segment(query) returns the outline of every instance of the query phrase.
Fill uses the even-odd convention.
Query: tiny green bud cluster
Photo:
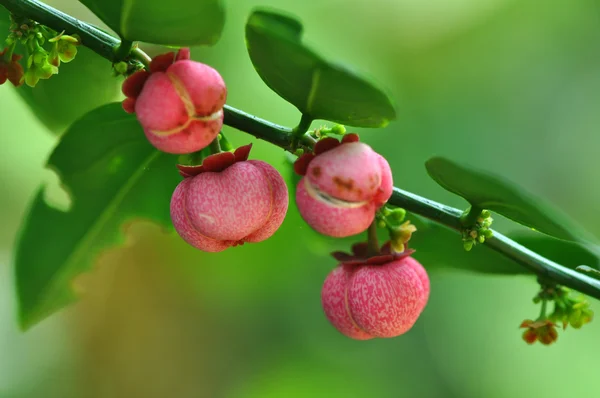
[[[389,205],[386,205],[378,211],[376,215],[377,225],[381,228],[387,228],[389,233],[391,249],[397,253],[401,253],[406,250],[406,246],[412,235],[417,230],[414,225],[410,224],[410,221],[405,221],[406,214],[406,210],[401,208],[390,208]]]
[[[554,311],[549,317],[549,319],[555,322],[561,322],[564,330],[569,325],[576,329],[580,328],[585,324],[590,322],[593,318],[594,312],[590,309],[590,305],[586,298],[582,295],[574,297],[570,289],[561,286],[554,289],[552,293],[552,299],[554,302]]]
[[[493,232],[490,228],[493,221],[491,214],[488,210],[483,210],[477,218],[474,224],[463,229],[462,234],[463,246],[466,251],[470,251],[475,245],[484,243],[485,241],[493,236]],[[468,215],[468,211],[463,214],[463,219]]]
[[[342,136],[346,134],[346,130],[345,126],[338,124],[334,124],[336,125],[330,127],[326,126],[322,126],[310,132],[309,131],[309,135],[316,139],[321,139],[333,135]]]
[[[590,322],[593,318],[593,312],[590,308],[589,303],[584,296],[573,297],[571,290],[565,287],[554,284],[546,284],[540,281],[542,288],[533,299],[533,302],[542,304],[540,315],[536,321],[526,320],[521,324],[521,328],[526,328],[522,338],[529,344],[539,341],[545,345],[549,345],[558,339],[558,333],[556,329],[556,323],[562,323],[563,331],[569,325],[576,329],[580,328],[585,324]],[[554,310],[548,317],[546,313],[547,302],[554,302]]]
[[[80,43],[80,39],[76,36],[65,35],[64,32],[59,33],[45,26],[26,18],[11,16],[10,32],[5,42],[7,47],[2,51],[3,58],[0,62],[0,85],[8,78],[16,87],[24,83],[33,88],[41,79],[49,79],[52,75],[57,74],[61,61],[66,63],[73,60],[77,52],[77,47]],[[25,70],[19,63],[21,56],[13,53],[19,43],[22,46],[26,55]]]

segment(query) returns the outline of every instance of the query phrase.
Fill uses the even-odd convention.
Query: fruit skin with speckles
[[[360,142],[347,142],[320,154],[310,161],[303,178],[299,181],[296,192],[296,203],[302,217],[313,229],[322,234],[334,237],[347,237],[365,231],[374,219],[376,210],[388,201],[393,191],[392,175],[389,164],[383,157],[372,150],[370,146]]]
[[[321,298],[326,317],[339,332],[355,340],[366,340],[374,338],[387,338],[399,336],[410,330],[426,306],[430,291],[429,277],[421,264],[411,257],[404,258],[380,265],[339,265],[329,274],[324,283]]]
[[[198,151],[208,146],[217,136],[223,125],[223,107],[226,101],[227,93],[226,86],[220,74],[213,68],[205,64],[189,60],[189,52],[180,50],[178,54],[170,53],[155,57],[150,66],[150,72],[140,71],[129,77],[123,84],[123,92],[128,97],[123,103],[124,109],[130,113],[135,113],[149,141],[160,151],[176,154],[184,154]]]
[[[189,244],[207,252],[220,252],[232,246],[236,246],[248,242],[260,242],[272,236],[282,223],[286,214],[289,200],[287,188],[281,175],[270,165],[262,161],[250,160],[236,162],[219,172],[206,172],[184,179],[177,187],[172,196],[170,209],[173,225],[181,237]]]

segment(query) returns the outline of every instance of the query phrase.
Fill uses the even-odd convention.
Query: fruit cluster
[[[216,70],[207,65],[190,60],[189,50],[183,49],[176,53],[169,53],[155,57],[146,71],[138,71],[127,78],[123,84],[124,110],[135,114],[151,144],[163,152],[178,154],[205,153],[207,147],[212,154],[191,165],[177,165],[183,179],[173,193],[170,210],[173,224],[179,235],[190,245],[207,252],[219,252],[233,246],[262,241],[272,236],[283,223],[289,204],[288,190],[283,178],[271,165],[259,160],[248,160],[251,145],[239,147],[234,151],[220,151],[219,142],[227,91],[224,81]],[[359,340],[398,336],[411,328],[425,307],[429,296],[429,281],[426,271],[411,255],[413,251],[404,245],[408,238],[399,243],[392,233],[392,241],[380,248],[370,243],[354,244],[352,254],[338,253],[332,254],[340,263],[326,278],[322,292],[322,303],[326,316],[336,329],[348,337]],[[345,134],[342,139],[324,137],[315,144],[312,152],[303,154],[294,164],[295,171],[302,177],[296,188],[296,203],[301,216],[313,229],[324,235],[340,238],[356,235],[377,224],[390,210],[383,208],[393,192],[392,174],[388,162],[354,134]]]

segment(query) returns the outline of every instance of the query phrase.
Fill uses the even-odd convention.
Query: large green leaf
[[[302,43],[302,24],[295,19],[273,12],[258,10],[252,13],[246,24],[246,38],[249,55],[255,68],[265,83],[279,95],[294,105],[303,113],[315,119],[323,119],[358,127],[383,127],[396,118],[394,105],[386,93],[371,82],[346,66],[326,60]]]
[[[489,274],[528,274],[528,270],[507,257],[495,251],[486,245],[478,245],[469,252],[465,251],[460,240],[460,235],[446,227],[426,221],[410,214],[409,219],[417,225],[418,231],[414,233],[410,242],[411,248],[417,249],[414,255],[429,270],[447,270],[456,269]],[[532,231],[525,231],[508,234],[509,238],[546,258],[564,266],[573,269],[581,265],[586,265],[596,269],[600,269],[600,252],[597,246],[562,240]]]
[[[85,115],[70,127],[50,157],[48,167],[56,171],[71,198],[72,206],[68,212],[59,211],[45,202],[45,188],[41,188],[35,197],[23,226],[16,251],[15,263],[20,322],[23,329],[28,328],[76,299],[72,286],[74,278],[91,268],[95,258],[103,250],[122,241],[121,224],[139,218],[153,221],[170,227],[169,204],[171,195],[180,178],[175,167],[177,158],[158,151],[148,143],[135,116],[124,113],[117,102],[99,108]]]
[[[55,134],[61,133],[74,121],[89,111],[99,106],[115,100],[120,92],[120,80],[112,76],[110,63],[85,47],[80,46],[75,60],[67,64],[62,63],[58,73],[47,80],[40,80],[34,89],[25,85],[16,88],[18,93],[30,107],[34,115]],[[7,32],[10,24],[8,11],[0,6],[0,32]]]
[[[171,0],[167,1],[159,0],[79,0],[85,5],[105,23],[122,37],[129,40],[176,46],[212,45],[217,42],[221,35],[225,20],[225,15],[221,0]]]
[[[482,171],[474,170],[441,157],[433,157],[426,162],[427,171],[432,178],[445,189],[466,199],[471,205],[496,212],[512,220],[543,233],[562,239],[571,240],[590,239],[585,232],[564,214],[541,200],[529,194],[522,189],[513,185],[509,182]]]

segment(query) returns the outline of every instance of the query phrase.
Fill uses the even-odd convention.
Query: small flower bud
[[[474,243],[473,241],[469,240],[468,241],[464,241],[463,244],[464,249],[468,252],[472,250]]]

